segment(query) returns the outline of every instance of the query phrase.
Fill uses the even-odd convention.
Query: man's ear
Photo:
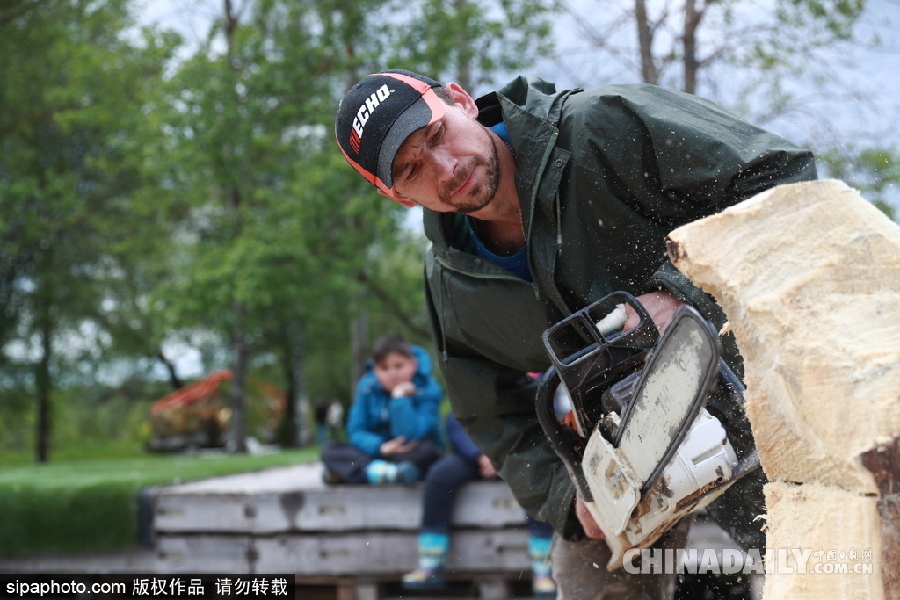
[[[379,194],[391,199],[405,207],[410,208],[417,206],[418,204],[417,202],[396,192],[392,194],[385,191],[379,188],[376,188]]]
[[[458,105],[472,118],[477,118],[479,111],[473,98],[458,84],[454,82],[450,82],[445,85],[445,88],[453,100]]]

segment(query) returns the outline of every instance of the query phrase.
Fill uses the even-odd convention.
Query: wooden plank
[[[363,597],[373,597],[377,600],[445,600],[457,599],[528,600],[531,596],[531,579],[516,572],[501,574],[482,574],[457,572],[447,574],[447,587],[441,590],[430,590],[416,591],[403,589],[399,576],[345,576],[333,577],[311,576],[300,576],[296,578],[297,590],[297,598],[328,600],[359,600]]]
[[[216,574],[223,573],[242,574],[255,573],[256,555],[253,546],[253,541],[250,537],[238,535],[220,536],[206,536],[198,535],[178,537],[161,536],[156,539],[156,547],[159,572],[176,574],[183,573],[201,573]]]
[[[398,575],[413,569],[417,563],[417,537],[415,532],[359,532],[352,534],[286,534],[252,539],[252,555],[248,537],[213,534],[198,534],[184,537],[168,536],[159,539],[160,547],[181,571],[217,572],[234,568],[234,572],[277,573],[293,573],[299,576],[382,575]],[[466,530],[453,532],[446,568],[451,572],[494,573],[527,571],[530,567],[527,552],[528,532],[524,528],[517,530]],[[221,560],[234,566],[205,571],[201,568]],[[252,557],[243,568],[237,564],[242,551]],[[187,554],[188,547],[195,553]]]
[[[269,470],[251,475],[231,476],[156,490],[154,505],[154,529],[158,532],[226,532],[263,534],[297,531],[417,530],[421,517],[421,486],[323,485],[320,464]],[[470,482],[460,490],[455,504],[454,521],[459,527],[497,527],[524,524],[525,516],[507,485],[499,481],[487,482]]]
[[[157,495],[154,504],[153,528],[156,533],[178,531],[182,532],[199,531],[227,531],[237,533],[248,533],[254,530],[254,514],[256,509],[253,499],[248,496],[220,494],[211,495],[166,493]]]
[[[128,550],[104,553],[74,554],[44,554],[13,557],[0,559],[0,572],[9,573],[67,573],[90,574],[125,573],[142,574],[159,572],[156,552],[149,550]]]
[[[355,588],[355,596],[356,600],[380,600],[380,590],[378,584],[370,582],[361,582]]]

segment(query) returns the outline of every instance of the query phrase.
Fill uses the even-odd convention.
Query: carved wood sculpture
[[[828,180],[776,187],[719,214],[674,230],[667,243],[674,264],[723,306],[745,361],[746,409],[769,482],[765,489],[768,557],[764,600],[825,599],[900,599],[900,228],[843,182]],[[792,551],[772,561],[776,549]]]

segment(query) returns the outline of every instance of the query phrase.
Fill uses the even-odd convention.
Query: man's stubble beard
[[[455,212],[466,214],[477,212],[487,206],[496,195],[499,185],[499,155],[494,141],[485,127],[484,132],[490,142],[491,152],[487,160],[480,157],[472,157],[469,167],[462,174],[461,181],[454,180],[448,183],[445,189],[454,190],[463,184],[473,170],[481,166],[485,166],[485,177],[481,182],[476,182],[470,190],[466,197],[454,203],[446,191],[442,199],[444,203],[454,207]]]

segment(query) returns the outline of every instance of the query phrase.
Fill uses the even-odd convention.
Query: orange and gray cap
[[[444,115],[446,104],[434,92],[434,87],[441,87],[440,83],[430,78],[405,70],[387,70],[376,74],[368,75],[348,91],[338,108],[335,131],[338,143],[346,159],[364,178],[387,194],[393,196],[394,183],[392,170],[395,157],[401,145],[413,133],[435,122]]]

